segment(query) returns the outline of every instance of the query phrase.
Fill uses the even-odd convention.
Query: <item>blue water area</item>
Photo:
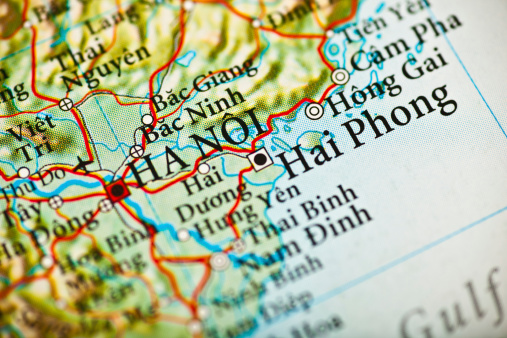
[[[176,60],[176,63],[185,67],[188,67],[196,55],[197,54],[193,51],[189,51],[184,55]]]

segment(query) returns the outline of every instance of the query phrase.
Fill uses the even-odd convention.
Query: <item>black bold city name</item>
[[[53,151],[49,139],[45,134],[47,131],[56,127],[55,123],[50,115],[46,115],[45,118],[36,117],[33,121],[26,120],[24,123],[20,123],[13,127],[6,129],[7,132],[18,142],[24,143],[23,145],[14,149],[14,152],[23,155],[25,162],[30,162],[35,158],[39,158]],[[38,145],[31,145],[37,141]],[[31,142],[26,142],[27,137]]]
[[[195,124],[200,120],[209,118],[214,116],[236,106],[237,105],[246,101],[243,96],[239,91],[233,92],[228,88],[224,91],[227,95],[211,103],[208,98],[204,98],[204,100],[197,103],[192,107],[187,107],[183,108],[183,113],[188,115],[192,121],[191,124]],[[180,123],[181,119],[180,117],[176,117],[171,121],[167,118],[162,119],[157,129],[154,129],[150,126],[145,126],[141,127],[144,136],[148,144],[157,141],[161,137],[167,137],[175,132],[183,130],[186,126]],[[162,96],[158,95],[156,100],[151,99],[155,104],[157,111],[163,110],[167,107],[167,103],[163,101],[158,101]],[[253,108],[247,111],[247,113],[252,114],[252,122],[257,126],[259,124],[253,112]],[[203,103],[205,104],[203,108]]]
[[[22,102],[28,99],[30,95],[29,91],[25,91],[24,82],[21,82],[13,85],[8,85],[13,88],[5,88],[0,90],[0,104],[4,104],[4,103],[13,101],[14,100],[18,102]],[[5,81],[9,76],[6,70],[0,67],[0,82]]]
[[[413,46],[424,45],[427,51],[425,57],[407,54],[411,49],[410,45],[402,38],[387,44],[380,48],[373,46],[367,51],[360,49],[350,57],[350,63],[356,72],[368,71],[373,67],[385,67],[385,63],[406,54],[406,60],[401,64],[400,75],[411,81],[421,79],[450,65],[438,48],[427,48],[429,40],[444,36],[446,32],[462,27],[462,23],[456,15],[450,15],[443,21],[429,18],[410,27],[414,40]],[[397,106],[385,113],[372,115],[366,108],[361,111],[362,118],[352,118],[341,124],[353,142],[354,150],[365,145],[367,136],[373,133],[376,140],[397,129],[437,111],[443,116],[451,116],[459,107],[455,100],[448,98],[447,84],[443,84],[434,88],[429,95],[420,95],[410,100],[404,105]],[[396,97],[402,93],[402,86],[396,83],[394,74],[369,84],[362,89],[352,86],[333,94],[326,98],[334,117],[366,104],[370,101],[386,97]],[[277,155],[289,174],[289,179],[293,179],[301,173],[306,173],[343,155],[343,146],[338,147],[331,138],[316,146],[308,152],[303,152],[299,143],[290,150]],[[385,19],[378,16],[358,25],[347,26],[339,32],[343,34],[347,43],[354,43],[365,40],[388,26]],[[421,0],[405,4],[399,3],[388,7],[388,13],[399,22],[407,17],[424,11],[430,6],[427,0]],[[324,131],[325,136],[329,135],[329,131]]]
[[[370,50],[366,51],[361,48],[350,57],[350,62],[353,68],[358,71],[363,71],[368,70],[374,65],[380,66],[392,59],[411,50],[410,44],[405,39],[401,38],[380,47],[371,46]],[[421,45],[427,43],[428,39],[440,37],[449,30],[456,29],[462,25],[460,21],[454,14],[448,17],[448,24],[437,21],[428,18],[426,22],[417,24],[411,27],[411,31],[414,33],[415,41],[414,46]],[[424,64],[428,72],[440,68],[438,67],[446,64],[441,54],[435,53],[437,55],[431,59],[434,61],[425,61]],[[420,77],[418,74],[411,75],[404,70],[404,75],[409,79],[416,79]],[[344,30],[346,41],[353,42],[357,42],[350,37],[348,31]],[[406,68],[407,63],[413,64],[418,60],[412,55],[408,61],[404,63]],[[385,21],[381,20],[379,25],[385,25]],[[435,47],[435,52],[439,51]],[[358,36],[362,36],[359,32]]]
[[[409,101],[407,105],[394,107],[391,112],[384,115],[372,116],[366,109],[361,112],[362,119],[352,118],[341,124],[353,142],[356,149],[366,144],[366,138],[373,132],[376,140],[387,134],[416,120],[424,117],[436,111],[443,116],[450,116],[459,108],[456,101],[448,98],[447,85],[442,85],[434,89],[429,96],[421,95]],[[277,155],[289,175],[289,179],[293,179],[301,173],[306,173],[312,170],[317,166],[321,166],[343,155],[328,131],[323,131],[324,135],[330,137],[321,145],[317,145],[308,152],[302,152],[300,144],[293,147],[290,152],[283,152]],[[381,83],[376,82],[368,86],[363,90],[356,89],[350,96],[341,91],[326,98],[335,116],[352,109],[354,104],[363,105],[368,99],[374,99],[384,94],[393,97],[398,96],[402,91],[402,87],[396,84],[394,75],[386,77]]]
[[[234,146],[239,146],[244,143],[250,138],[254,138],[266,132],[258,120],[253,107],[235,116],[229,113],[225,113],[222,117],[220,125],[212,125],[204,129],[207,133],[199,135],[193,134],[187,137],[193,141],[199,150],[203,158],[207,158],[212,151],[223,152],[226,148],[227,144]],[[131,170],[139,186],[145,186],[148,182],[163,179],[160,172],[160,165],[155,165],[151,158],[151,153],[141,157],[145,160],[141,165],[146,164],[147,168],[140,170],[135,161],[126,164]],[[180,118],[174,118],[171,123],[165,121],[165,118],[156,131],[153,127],[145,126],[141,127],[143,133],[148,144],[154,142],[160,137],[166,137],[176,131],[180,131],[186,126],[179,123]],[[172,175],[179,171],[190,167],[190,164],[185,162],[175,151],[166,146],[165,149],[165,162],[167,170],[165,176]],[[245,100],[240,92],[233,92],[228,88],[225,93],[229,96],[215,101],[214,105],[227,109],[231,108]],[[204,119],[218,113],[210,103],[206,106],[208,110],[203,109],[199,103],[200,111],[189,107],[186,110],[192,121],[192,124],[197,122],[197,116]],[[241,133],[236,133],[239,137],[231,135],[235,130],[241,130]],[[141,177],[141,173],[149,171],[151,175],[145,174],[145,178]],[[173,171],[175,167],[171,167],[177,165],[180,167],[177,171]],[[253,134],[249,126],[253,126]]]
[[[64,223],[60,223],[55,219],[51,225],[38,224],[32,229],[29,232],[32,239],[40,248],[50,243],[55,239],[72,235],[83,227],[90,231],[95,231],[99,226],[99,221],[93,218],[93,211],[84,211],[81,216],[77,216],[70,218]]]
[[[12,198],[20,198],[29,194],[38,189],[35,182],[32,180],[27,180],[26,182],[20,181],[15,181],[5,186],[0,187],[0,191],[5,199],[6,202],[10,202]],[[49,170],[41,170],[33,175],[33,176],[37,177],[37,181],[39,185],[46,186],[52,183],[65,178],[65,171],[60,168],[52,168]],[[33,214],[23,212],[19,211],[18,214],[22,222],[25,221],[33,217]],[[0,214],[6,215],[14,209],[8,208],[0,212]],[[28,208],[30,208],[36,211],[41,208],[34,204]],[[13,222],[7,217],[7,223],[11,226],[13,226]]]
[[[304,227],[303,229],[312,247],[320,245],[330,239],[338,237],[372,221],[373,218],[366,208],[361,208],[357,206],[359,197],[355,191],[351,188],[345,188],[341,185],[337,185],[337,193],[334,193],[327,197],[317,195],[314,200],[308,200],[299,204],[303,210],[306,218],[305,222],[316,221],[319,217],[321,220],[325,216],[331,216],[331,212],[336,219],[332,219],[328,217],[323,221],[316,222]],[[341,217],[336,218],[336,211],[342,212]]]
[[[124,49],[122,54],[112,58],[108,61],[102,64],[96,66],[82,73],[77,68],[82,64],[91,61],[106,53],[106,51],[99,38],[95,38],[97,44],[88,46],[81,51],[72,51],[69,47],[66,51],[50,57],[50,61],[58,64],[62,72],[72,70],[69,75],[60,75],[66,87],[68,92],[72,91],[72,86],[82,87],[85,85],[90,89],[94,89],[100,85],[100,78],[105,78],[116,73],[117,77],[122,77],[122,70],[125,66],[131,66],[150,57],[151,55],[146,47],[142,46],[131,53],[128,49]],[[81,77],[85,79],[83,83]]]
[[[227,83],[234,79],[244,75],[251,77],[255,76],[258,72],[257,68],[252,66],[253,64],[252,60],[248,59],[241,65],[236,65],[226,70],[215,72],[209,70],[208,75],[202,74],[195,77],[192,82],[192,89],[198,92],[206,92],[213,88],[215,88]],[[170,90],[165,92],[165,94],[157,94],[151,97],[151,101],[154,106],[157,113],[162,111],[169,107],[172,107],[178,105],[185,100],[190,98],[189,90],[186,86],[177,91]],[[220,100],[210,103],[208,99],[204,99],[204,105],[208,108],[211,115],[213,115],[229,108],[229,104]],[[203,102],[196,103],[203,114],[204,110],[202,107]],[[235,101],[231,96],[231,101],[235,102]],[[214,103],[215,107],[211,107]],[[221,106],[223,103],[224,107]]]

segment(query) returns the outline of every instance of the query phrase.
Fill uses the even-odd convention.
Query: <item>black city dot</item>
[[[267,161],[267,157],[263,154],[260,153],[254,156],[254,161],[257,165],[261,166],[265,164]]]
[[[116,185],[115,185],[111,188],[111,192],[113,196],[119,197],[123,195],[124,191],[124,189],[122,185],[118,184]]]

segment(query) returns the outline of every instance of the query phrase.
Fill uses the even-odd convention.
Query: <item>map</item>
[[[0,0],[0,337],[266,337],[271,338],[370,337],[507,337],[507,118],[505,40],[507,5],[504,1],[410,0]]]

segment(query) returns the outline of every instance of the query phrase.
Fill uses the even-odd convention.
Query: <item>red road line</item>
[[[37,30],[34,26],[30,29],[32,30],[31,51],[32,64],[31,71],[31,88],[34,95],[38,98],[43,100],[52,102],[58,104],[59,100],[46,96],[42,95],[37,92],[35,84],[36,82],[36,44]]]
[[[183,5],[180,10],[180,21],[179,19],[180,27],[180,40],[177,48],[173,55],[168,62],[160,67],[150,76],[149,81],[149,97],[152,97],[154,92],[153,85],[153,80],[158,73],[167,68],[172,64],[178,55],[181,50],[183,46],[185,35],[185,31],[184,12]],[[156,124],[157,118],[156,113],[154,110],[153,106],[150,101],[149,107],[154,119],[154,125]],[[144,147],[144,140],[143,145]]]
[[[160,262],[168,258],[156,258],[154,255],[154,238],[153,229],[149,228],[151,236],[150,243],[152,259],[163,273],[167,276],[172,286],[176,297],[189,307],[195,315],[196,307],[195,303],[199,294],[207,283],[210,275],[210,270],[209,266],[205,266],[205,273],[199,284],[194,291],[192,295],[192,301],[186,301],[179,290],[178,285],[173,274],[162,266]],[[181,36],[179,45],[176,51],[170,60],[164,65],[155,71],[150,77],[149,83],[150,91],[150,98],[153,94],[153,79],[159,72],[168,67],[175,59],[181,50],[183,45],[185,29],[183,18],[184,11],[180,8],[180,20]],[[271,123],[273,118],[284,116],[289,114],[298,108],[303,102],[313,102],[306,98],[301,100],[289,110],[278,114],[270,115],[267,120],[268,131],[254,138],[252,143],[251,150],[255,150],[255,143],[270,134],[273,130]],[[288,38],[319,38],[323,39],[319,45],[318,50],[322,60],[329,68],[333,69],[332,66],[325,58],[322,51],[322,47],[325,42],[325,36],[309,34],[286,34],[262,27],[260,28]],[[36,91],[35,86],[36,64],[35,51],[36,29],[32,28],[33,33],[32,44],[32,90],[34,95],[41,99],[57,103],[56,99],[42,96]],[[159,188],[152,191],[146,191],[146,193],[155,193],[195,174],[201,158],[197,159],[191,172]],[[45,277],[45,275],[27,277],[10,286],[7,290],[0,291],[0,297],[4,297],[10,290],[14,289],[20,284]],[[231,215],[238,206],[241,200],[241,195],[238,193],[238,198],[227,216],[227,220],[237,238],[239,234],[235,226],[232,221]],[[51,245],[51,251],[54,258],[55,256],[54,249],[59,241],[75,239],[81,232],[86,227],[84,226],[70,236],[65,238],[59,238],[53,241]],[[85,140],[87,150],[90,160],[93,159],[92,155],[85,131],[79,116],[72,110],[72,112],[77,121]],[[329,25],[328,28],[332,27],[348,20],[355,15],[357,8],[357,0],[353,0],[353,7],[350,14],[345,18],[336,21]],[[247,20],[251,21],[254,20],[241,13],[229,4],[219,0],[218,2],[224,5],[235,14]],[[240,171],[238,175],[239,184],[241,184],[244,173],[251,171],[253,167],[249,167]],[[119,203],[134,219],[143,224],[143,222],[139,219],[123,203]],[[230,147],[223,147],[224,149],[242,153],[250,151],[246,149],[237,149]],[[326,89],[318,102],[322,102],[327,94],[335,85],[332,85]],[[156,115],[150,103],[150,110],[154,117],[156,124]],[[26,16],[27,4],[25,0],[24,16]],[[257,43],[256,55],[260,48],[259,42]],[[4,173],[0,170],[0,176],[7,178]],[[121,104],[114,93],[112,93],[118,103]],[[125,105],[142,104],[146,103],[132,103]],[[96,217],[98,210],[93,215],[92,219]],[[80,200],[78,196],[71,201]],[[94,196],[101,196],[105,194],[95,194]],[[208,156],[216,152],[214,149]],[[143,138],[143,146],[146,142]],[[45,274],[50,273],[53,268]],[[93,197],[89,195],[84,197]]]
[[[241,236],[237,228],[232,219],[232,215],[235,211],[239,205],[241,201],[241,194],[239,191],[239,187],[241,187],[242,182],[242,178],[244,174],[244,173],[249,172],[254,169],[252,168],[254,167],[250,167],[243,169],[239,172],[238,177],[238,183],[239,181],[238,189],[238,193],[236,201],[232,208],[229,211],[227,215],[226,220],[230,228],[232,229],[236,239],[239,239]]]

